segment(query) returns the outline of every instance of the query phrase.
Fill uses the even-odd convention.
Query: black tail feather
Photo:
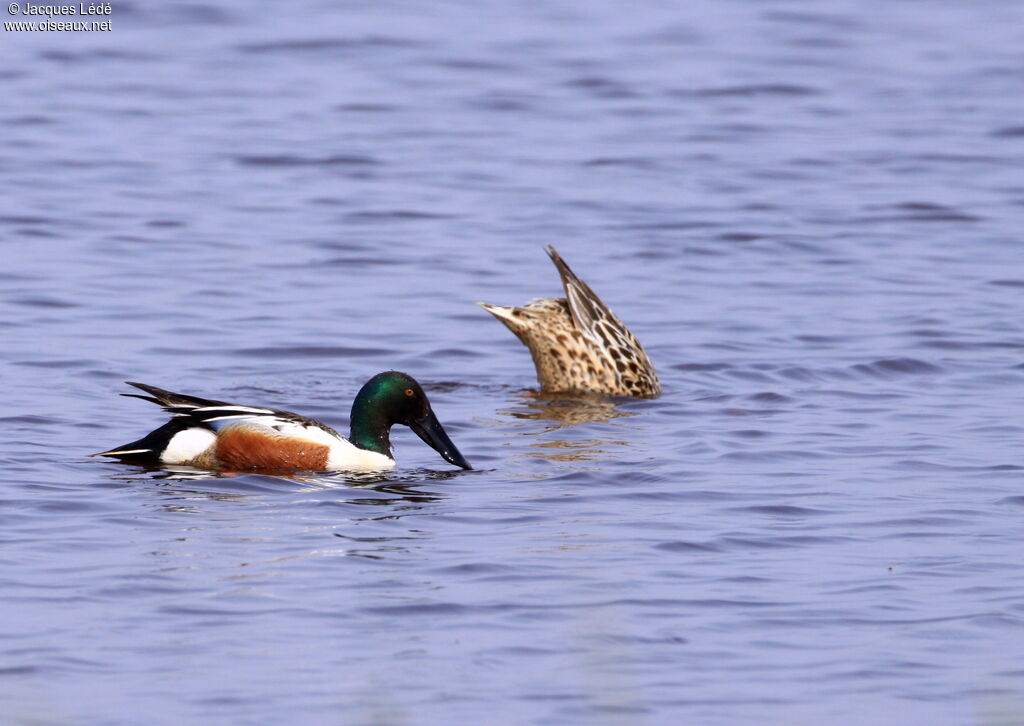
[[[128,397],[132,397],[143,400],[162,405],[158,399],[151,396],[147,396],[139,394],[126,393],[122,393],[121,396]]]
[[[134,397],[156,403],[166,408],[193,407],[203,407],[231,405],[225,402],[171,392],[154,386],[137,382],[126,381],[127,384],[151,394],[150,396],[144,396],[137,394],[120,394],[129,397]]]
[[[161,454],[166,448],[171,439],[180,432],[197,426],[196,422],[178,418],[174,418],[141,439],[103,452],[99,452],[89,456],[107,456],[125,462],[144,464],[151,463],[159,463]]]

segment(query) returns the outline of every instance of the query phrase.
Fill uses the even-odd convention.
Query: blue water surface
[[[19,726],[165,724],[535,725],[1007,725],[1024,723],[1024,322],[1024,175],[1024,6],[1015,0],[882,2],[767,0],[359,3],[113,2],[110,32],[4,32],[0,49],[0,363],[3,373],[0,450],[0,722]],[[155,406],[117,396],[131,379],[208,397],[300,411],[344,430],[352,396],[370,375],[394,367],[416,376],[474,471],[455,471],[406,429],[394,432],[399,468],[384,477],[227,475],[145,470],[84,456],[137,438],[163,421]],[[528,351],[473,301],[511,304],[561,293],[542,246],[552,243],[629,325],[655,360],[665,391],[656,401],[538,400]]]

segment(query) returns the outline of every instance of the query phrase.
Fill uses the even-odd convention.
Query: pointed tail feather
[[[130,455],[150,454],[154,453],[149,449],[117,449],[108,451],[100,452],[87,455],[90,458],[94,457],[105,456],[117,458],[126,457]]]
[[[154,386],[137,382],[126,381],[127,384],[151,394],[150,396],[128,393],[121,396],[133,397],[152,402],[162,406],[166,409],[185,409],[231,405],[224,402],[171,392]]]
[[[194,428],[196,424],[183,419],[172,419],[143,438],[109,450],[88,455],[92,457],[105,456],[118,459],[125,462],[140,463],[160,463],[160,455],[167,447],[171,439],[180,432],[190,428]]]
[[[577,327],[584,334],[599,342],[595,328],[596,322],[603,316],[615,317],[611,311],[588,285],[576,276],[552,245],[548,245],[546,251],[559,272],[568,303],[570,312]]]

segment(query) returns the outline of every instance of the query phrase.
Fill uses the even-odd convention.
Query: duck
[[[609,396],[654,397],[661,392],[660,382],[647,354],[635,336],[585,282],[576,276],[551,244],[545,248],[560,276],[566,298],[536,299],[521,307],[500,306],[482,302],[477,303],[509,328],[530,351],[542,391],[546,393],[589,393]]]
[[[389,471],[396,466],[390,441],[390,430],[395,423],[408,426],[447,462],[466,470],[473,468],[457,449],[438,420],[421,385],[405,372],[385,371],[370,378],[357,393],[351,409],[350,434],[347,439],[323,422],[287,411],[231,403],[172,392],[139,382],[125,382],[149,395],[126,393],[120,394],[156,403],[172,416],[170,420],[141,439],[91,456],[110,457],[126,463],[149,465],[183,465],[218,471]]]

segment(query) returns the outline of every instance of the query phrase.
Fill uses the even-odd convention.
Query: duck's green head
[[[388,371],[376,375],[363,386],[354,400],[352,409],[350,441],[359,447],[391,456],[389,434],[392,424],[402,424],[408,426],[426,443],[438,452],[446,461],[466,469],[472,468],[452,442],[434,414],[426,395],[419,384],[409,375],[396,371]]]

